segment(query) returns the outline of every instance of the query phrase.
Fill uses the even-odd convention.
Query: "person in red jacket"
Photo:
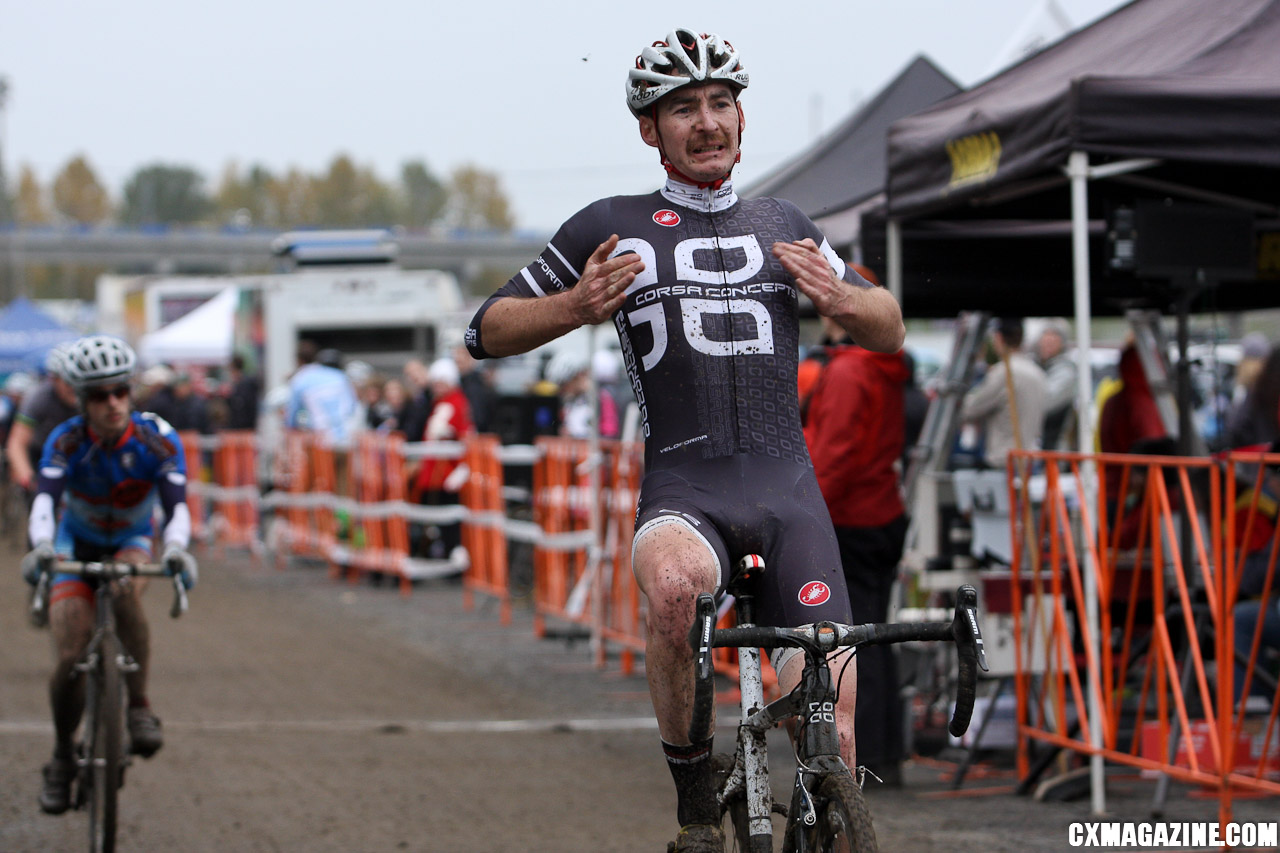
[[[460,383],[460,372],[452,358],[443,357],[433,362],[428,372],[429,387],[434,401],[421,438],[423,442],[444,441],[460,441],[475,432],[468,401]],[[457,459],[424,458],[415,478],[413,491],[421,504],[434,506],[445,506],[459,503],[459,495],[466,473]],[[431,525],[427,531],[426,556],[433,559],[446,559],[464,566],[465,558],[459,551],[461,544],[461,532],[458,523]]]
[[[905,443],[904,397],[910,374],[905,352],[879,353],[854,345],[843,329],[823,318],[824,332],[830,341],[827,362],[815,384],[808,403],[804,431],[817,478],[834,525],[855,624],[887,621],[891,590],[903,550],[907,521],[900,485],[899,466]],[[859,761],[890,786],[900,786],[903,745],[902,718],[895,654],[890,646],[866,646],[859,653],[855,730]]]
[[[1106,399],[1099,412],[1097,442],[1101,453],[1172,456],[1177,454],[1176,441],[1166,430],[1139,355],[1133,343],[1128,343],[1122,350],[1119,363],[1120,388]],[[1139,465],[1130,466],[1126,494],[1119,494],[1124,481],[1124,465],[1108,464],[1104,474],[1105,504],[1110,522],[1119,526],[1116,542],[1120,549],[1130,549],[1137,545],[1144,514],[1141,510],[1144,502],[1147,469]],[[1178,504],[1178,489],[1170,484],[1170,500]]]

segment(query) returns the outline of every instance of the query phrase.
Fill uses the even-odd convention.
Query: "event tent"
[[[1141,301],[1160,306],[1161,289],[1108,265],[1107,215],[1138,198],[1170,198],[1249,212],[1257,217],[1264,250],[1280,212],[1280,17],[1280,0],[1136,0],[970,90],[895,123],[888,133],[887,209],[865,221],[863,248],[871,263],[887,266],[909,317],[952,317],[964,309],[1028,315],[1072,314],[1078,298],[1089,295],[1092,314],[1119,313]],[[1203,294],[1198,309],[1239,310],[1276,305],[1276,288],[1235,284]],[[1073,254],[1072,234],[1085,241],[1088,253]],[[1259,275],[1280,274],[1280,262],[1272,260]],[[1075,199],[1068,189],[1074,161]]]
[[[138,346],[139,357],[144,364],[199,365],[213,366],[227,364],[232,354],[235,318],[239,297],[239,288],[228,286],[206,302],[165,326],[142,337]]]
[[[55,345],[78,337],[76,332],[62,325],[26,298],[17,298],[0,311],[0,375],[18,371],[36,371],[42,367],[45,355]]]

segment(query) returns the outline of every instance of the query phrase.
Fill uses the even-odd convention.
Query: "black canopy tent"
[[[1167,197],[1253,212],[1264,232],[1280,220],[1280,49],[1280,0],[1136,0],[968,91],[895,123],[889,130],[887,204],[864,218],[862,248],[869,263],[886,269],[909,317],[948,317],[969,309],[1033,315],[1072,314],[1083,294],[1090,296],[1091,314],[1117,314],[1138,303],[1167,308],[1168,289],[1109,267],[1107,236],[1108,214],[1139,199]],[[1239,310],[1280,305],[1280,289],[1260,282],[1280,272],[1280,263],[1264,264],[1251,283],[1240,282],[1201,293],[1196,307]],[[1080,181],[1090,181],[1083,199],[1072,199],[1068,164],[1075,154]],[[1088,251],[1072,254],[1072,236],[1085,240]]]

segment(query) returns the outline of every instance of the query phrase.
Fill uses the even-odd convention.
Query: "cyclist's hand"
[[[198,578],[198,567],[196,561],[192,555],[184,549],[174,546],[169,546],[165,551],[162,560],[166,573],[180,578],[184,588],[189,591],[196,585]]]
[[[45,540],[36,544],[32,551],[25,555],[21,562],[22,576],[27,583],[33,586],[38,583],[42,571],[50,569],[56,557],[56,552],[51,542]]]
[[[633,252],[627,252],[611,258],[609,256],[617,247],[619,241],[617,235],[611,235],[605,242],[599,245],[589,258],[577,285],[569,292],[574,303],[571,312],[578,325],[594,325],[608,320],[625,302],[627,289],[644,269],[644,264],[639,255]]]

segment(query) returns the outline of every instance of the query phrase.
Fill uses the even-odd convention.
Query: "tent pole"
[[[1092,380],[1090,359],[1091,327],[1090,261],[1088,239],[1088,181],[1090,177],[1088,153],[1075,150],[1070,154],[1067,167],[1071,188],[1072,240],[1078,373],[1077,401],[1078,411],[1078,451],[1086,455],[1093,452]],[[1097,572],[1093,548],[1082,548],[1085,565],[1084,579],[1087,627],[1094,650],[1100,650]],[[1088,673],[1089,739],[1094,748],[1102,746],[1100,666],[1090,664]],[[1104,814],[1106,809],[1105,764],[1101,754],[1094,754],[1090,760],[1091,804],[1094,815]],[[1097,485],[1095,465],[1087,461],[1082,467],[1081,500],[1083,506],[1095,507],[1097,499]]]
[[[899,220],[890,217],[887,221],[886,242],[886,271],[889,290],[901,306],[903,298],[901,226]]]

